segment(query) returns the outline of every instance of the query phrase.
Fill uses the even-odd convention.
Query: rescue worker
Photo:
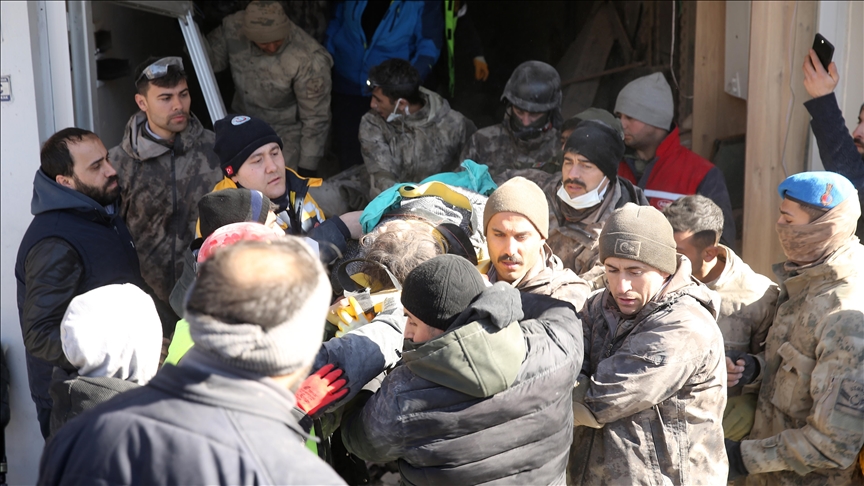
[[[522,177],[515,177],[499,187],[488,199],[484,211],[483,224],[491,265],[484,269],[489,282],[504,281],[522,292],[547,295],[570,303],[580,310],[591,290],[589,284],[568,269],[564,268],[561,261],[552,251],[547,242],[549,231],[549,209],[543,191],[534,183]]]
[[[780,285],[780,294],[775,319],[766,339],[764,363],[748,355],[729,368],[730,383],[739,379],[746,385],[761,374],[762,380],[753,428],[747,440],[726,442],[730,462],[729,479],[747,475],[747,485],[844,485],[861,484],[861,467],[856,459],[864,443],[864,303],[862,299],[864,248],[854,234],[860,211],[859,195],[849,180],[834,172],[804,172],[789,177],[777,187],[782,200],[776,228],[787,260],[773,266]]]
[[[568,448],[572,437],[571,397],[565,392],[572,386],[581,363],[582,347],[581,329],[572,306],[543,296],[524,294],[502,282],[488,288],[474,266],[462,257],[446,254],[424,262],[407,275],[401,298],[407,318],[404,335],[418,346],[402,355],[402,364],[388,374],[375,394],[363,391],[356,407],[344,413],[341,434],[347,449],[363,459],[380,462],[397,460],[403,484],[475,484],[497,482],[517,484],[564,484]]]
[[[607,289],[592,295],[581,312],[585,342],[585,359],[573,396],[574,425],[579,425],[571,453],[570,480],[575,484],[721,484],[726,480],[727,466],[721,422],[726,400],[726,378],[722,335],[716,324],[719,302],[717,295],[691,277],[689,259],[677,255],[672,228],[660,212],[652,207],[626,204],[607,220],[599,238],[600,256],[606,267]]]
[[[624,142],[632,151],[619,167],[619,175],[642,189],[652,206],[660,210],[678,198],[689,195],[700,194],[710,198],[722,209],[724,216],[724,229],[721,242],[728,246],[735,245],[736,233],[731,204],[723,173],[711,163],[680,144],[678,127],[672,128],[674,106],[671,88],[662,73],[655,73],[637,79],[626,85],[618,95],[614,111],[621,121],[624,133]]]
[[[300,176],[293,170],[285,166],[282,150],[283,144],[281,139],[267,123],[257,118],[244,115],[229,115],[215,123],[216,141],[215,150],[220,159],[220,164],[225,175],[224,179],[214,187],[214,191],[239,187],[260,191],[277,206],[275,210],[281,227],[289,234],[308,236],[317,242],[324,261],[331,261],[346,251],[346,240],[360,237],[359,212],[325,220],[325,216],[309,193],[310,187],[321,185],[321,179],[308,179]]]
[[[141,264],[141,275],[161,301],[167,304],[172,290],[182,273],[186,248],[195,236],[198,200],[220,180],[219,160],[213,150],[214,133],[204,128],[201,123],[190,111],[191,99],[183,64],[179,57],[149,58],[136,71],[136,89],[135,100],[140,110],[131,117],[126,126],[122,142],[109,151],[109,158],[115,166],[121,191],[119,213],[129,227]]]
[[[774,317],[779,290],[778,286],[765,276],[756,273],[731,249],[718,242],[723,228],[723,213],[713,201],[701,195],[694,195],[681,198],[667,206],[663,212],[673,229],[678,252],[690,259],[692,276],[720,295],[721,301],[717,323],[723,336],[728,363],[736,362],[743,354],[755,355],[760,361],[760,367],[764,367],[764,358],[759,356],[764,350],[764,343]],[[757,382],[746,386],[729,386],[727,405],[724,412],[723,423],[725,437],[734,440],[740,440],[747,435],[752,427],[759,387]]]
[[[221,25],[208,35],[210,61],[215,73],[230,68],[235,87],[235,94],[231,107],[233,112],[250,114],[269,123],[282,139],[287,166],[308,177],[315,177],[324,152],[330,126],[331,56],[318,42],[288,19],[283,8],[277,1],[257,1],[250,2],[244,11],[237,12],[224,18]]]
[[[396,183],[406,181],[420,181],[433,174],[455,170],[460,162],[459,156],[464,145],[476,130],[475,124],[455,110],[450,109],[448,102],[439,95],[422,87],[419,73],[410,63],[401,59],[390,59],[370,69],[368,82],[372,97],[371,110],[361,118],[359,137],[364,162],[370,178],[370,200]]]
[[[461,158],[487,165],[492,176],[499,183],[504,182],[499,176],[507,169],[541,168],[553,158],[559,148],[559,130],[562,124],[561,105],[562,97],[560,76],[552,66],[538,61],[528,61],[519,65],[508,80],[501,98],[507,104],[503,121],[499,124],[478,130],[469,140],[462,152]]]

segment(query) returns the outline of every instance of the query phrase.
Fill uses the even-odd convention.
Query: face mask
[[[389,123],[394,121],[402,116],[402,114],[397,113],[399,102],[403,100],[402,98],[398,98],[394,106],[393,113],[389,114],[386,120]],[[405,115],[409,115],[408,106],[406,102],[406,106],[402,109]]]
[[[575,209],[586,209],[597,205],[601,203],[605,194],[608,190],[609,184],[604,185],[604,182],[608,180],[605,176],[599,185],[593,190],[577,197],[571,198],[562,185],[557,192],[557,196],[567,205]]]

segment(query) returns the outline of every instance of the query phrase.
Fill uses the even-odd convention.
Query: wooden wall
[[[780,200],[775,188],[788,176],[805,170],[806,147],[809,116],[802,103],[809,98],[803,85],[802,65],[815,35],[817,1],[797,1],[752,2],[748,99],[743,249],[742,256],[756,271],[773,278],[771,264],[786,260],[774,229]]]
[[[725,32],[726,1],[696,1],[696,10],[695,47],[693,81],[693,105],[692,150],[703,157],[710,158],[715,140],[745,133],[747,117],[747,101],[727,94],[724,90]]]

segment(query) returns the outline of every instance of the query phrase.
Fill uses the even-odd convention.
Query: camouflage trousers
[[[364,165],[355,165],[326,180],[318,187],[309,188],[309,193],[314,199],[327,218],[335,217],[345,213],[364,209],[369,202],[369,177]]]

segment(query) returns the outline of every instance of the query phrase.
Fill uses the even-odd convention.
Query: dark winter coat
[[[109,400],[119,394],[140,387],[136,383],[118,378],[108,377],[82,377],[75,373],[69,373],[62,369],[55,367],[49,392],[53,403],[50,422],[51,435],[53,435],[67,422],[85,411]]]
[[[57,366],[74,371],[63,353],[60,331],[60,323],[69,304],[74,297],[104,285],[130,283],[146,288],[142,279],[134,244],[123,220],[116,212],[109,214],[103,206],[81,193],[63,186],[48,178],[41,169],[36,172],[31,210],[34,217],[19,247],[15,269],[18,311],[25,347],[31,394],[38,410],[48,411],[51,407],[49,389],[53,367]]]
[[[364,459],[379,462],[397,460],[404,484],[563,484],[573,424],[571,391],[581,362],[583,346],[580,325],[571,305],[548,297],[522,293],[502,282],[485,290],[457,319],[446,333],[404,354],[402,363],[385,378],[379,391],[361,408],[346,412],[342,425],[342,438],[349,451]]]
[[[273,381],[228,368],[197,353],[192,349],[178,367],[167,365],[145,386],[127,392],[83,414],[66,424],[47,444],[40,463],[39,484],[212,484],[235,485],[268,484],[345,484],[336,473],[303,446],[305,435],[293,415],[295,402],[293,394],[277,386]]]

